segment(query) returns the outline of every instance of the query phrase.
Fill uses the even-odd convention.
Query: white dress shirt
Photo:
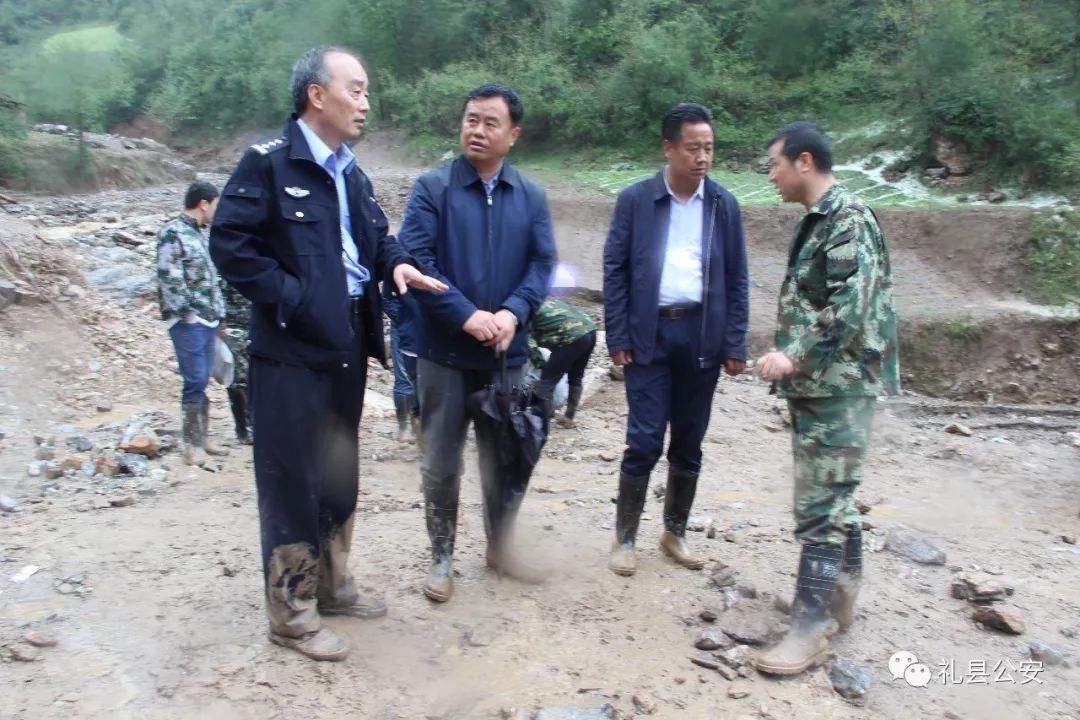
[[[659,294],[659,305],[663,307],[673,305],[702,302],[703,288],[702,255],[702,232],[704,205],[704,179],[687,202],[683,202],[673,193],[667,178],[668,170],[665,166],[663,175],[666,188],[670,197],[670,214]]]

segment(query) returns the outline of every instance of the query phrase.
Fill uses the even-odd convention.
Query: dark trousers
[[[358,431],[366,382],[367,362],[362,346],[363,318],[354,316],[357,341],[354,358],[342,366],[323,370],[287,365],[253,356],[250,369],[250,393],[254,426],[254,461],[260,520],[263,567],[267,590],[267,607],[273,631],[295,637],[319,629],[316,593],[322,598],[346,597],[353,592],[346,562],[358,490]]]
[[[551,398],[558,383],[564,374],[568,375],[568,383],[570,387],[581,387],[585,372],[596,342],[596,332],[592,331],[568,345],[551,349],[551,354],[541,371],[541,376],[536,389],[537,394],[543,397]]]
[[[418,388],[422,428],[425,449],[421,465],[421,472],[427,509],[427,521],[434,557],[438,560],[453,554],[464,450],[470,419],[466,405],[469,395],[486,387],[499,379],[499,372],[453,369],[421,358],[418,362]],[[489,543],[498,543],[507,523],[512,524],[517,507],[505,508],[498,500],[499,494],[496,474],[494,440],[478,425],[476,431],[480,475],[485,512],[485,527]],[[523,376],[523,367],[507,368],[508,383],[519,386]]]
[[[645,476],[652,472],[662,453],[666,429],[670,423],[671,435],[667,457],[672,469],[693,473],[700,472],[702,453],[701,446],[708,426],[713,396],[721,368],[701,369],[699,362],[701,319],[699,312],[692,312],[676,319],[660,318],[654,356],[648,365],[632,363],[625,368],[624,378],[629,410],[626,441],[621,470],[627,475]]]
[[[182,320],[173,325],[169,330],[183,383],[181,403],[185,405],[197,405],[206,400],[205,389],[209,381],[215,353],[215,341],[218,331],[218,327],[209,327],[200,323],[187,323]]]

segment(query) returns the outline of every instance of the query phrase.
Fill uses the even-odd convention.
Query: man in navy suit
[[[682,103],[669,110],[662,120],[662,147],[668,163],[656,176],[639,182],[619,194],[604,252],[604,306],[608,349],[614,364],[623,367],[629,412],[626,443],[620,474],[615,541],[608,567],[618,575],[633,575],[638,567],[634,546],[651,473],[661,455],[668,424],[672,430],[667,455],[669,465],[661,549],[677,563],[692,569],[702,569],[704,561],[691,553],[684,537],[701,467],[702,443],[708,425],[712,399],[721,368],[733,377],[745,369],[749,307],[746,251],[739,206],[731,194],[706,176],[712,163],[714,137],[711,112],[699,104]]]

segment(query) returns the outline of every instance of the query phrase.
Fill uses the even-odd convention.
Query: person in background
[[[531,364],[542,372],[535,389],[536,394],[552,403],[556,387],[564,375],[568,377],[568,396],[565,412],[556,421],[561,427],[574,427],[574,419],[582,397],[584,375],[596,343],[596,326],[587,313],[559,298],[549,298],[540,307],[529,324],[529,356]],[[539,348],[550,350],[550,356],[545,360]]]
[[[186,465],[202,466],[209,455],[223,455],[228,452],[210,441],[208,435],[209,400],[205,392],[213,365],[216,338],[225,315],[225,307],[218,276],[210,255],[203,229],[212,222],[218,202],[218,189],[208,181],[196,181],[189,186],[185,194],[183,211],[159,230],[156,246],[158,299],[162,319],[167,324],[183,382],[181,401],[183,454]]]
[[[398,296],[393,293],[389,284],[384,283],[383,290],[384,296],[383,303],[384,311],[390,321],[390,349],[394,380],[392,392],[398,431],[397,440],[403,443],[410,428],[422,452],[423,442],[420,426],[420,414],[417,389],[417,355],[416,328],[418,308],[415,299],[409,294]]]

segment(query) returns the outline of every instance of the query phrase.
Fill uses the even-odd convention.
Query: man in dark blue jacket
[[[743,372],[747,355],[748,285],[745,243],[738,204],[730,193],[707,177],[713,154],[712,114],[701,105],[684,103],[670,109],[662,121],[662,145],[668,164],[657,175],[627,188],[619,195],[604,252],[604,300],[607,345],[614,365],[623,366],[629,411],[626,444],[620,474],[615,540],[609,566],[618,575],[633,575],[637,567],[634,544],[651,472],[660,458],[668,424],[672,432],[667,455],[669,465],[661,549],[677,563],[696,570],[705,564],[688,549],[684,535],[701,468],[702,442],[708,425],[713,395],[721,367],[731,376]]]
[[[251,399],[255,434],[254,457],[262,541],[263,571],[271,641],[318,660],[342,660],[348,652],[344,639],[321,624],[320,613],[372,617],[387,611],[381,601],[359,595],[347,566],[358,490],[358,434],[369,356],[386,363],[378,281],[390,278],[402,294],[408,286],[438,293],[446,285],[421,273],[388,232],[388,222],[347,143],[359,139],[369,104],[366,72],[353,54],[337,48],[316,48],[305,53],[293,68],[291,87],[295,111],[281,137],[255,145],[244,155],[222,192],[210,237],[210,253],[222,276],[252,302],[249,339]]]
[[[485,85],[473,91],[465,101],[460,138],[462,157],[417,179],[408,203],[398,239],[426,271],[450,286],[445,294],[416,293],[422,311],[418,331],[418,384],[424,452],[421,468],[426,507],[426,520],[433,551],[432,569],[422,591],[436,602],[448,601],[453,591],[452,565],[464,447],[469,421],[465,405],[469,395],[497,380],[500,361],[506,363],[510,383],[520,383],[527,356],[527,328],[531,316],[544,300],[556,255],[546,197],[542,189],[504,161],[519,136],[523,105],[512,89],[499,85]],[[477,427],[485,511],[489,566],[525,581],[539,581],[539,573],[512,552],[508,538],[519,507],[501,507],[490,463],[492,451],[490,439]]]

